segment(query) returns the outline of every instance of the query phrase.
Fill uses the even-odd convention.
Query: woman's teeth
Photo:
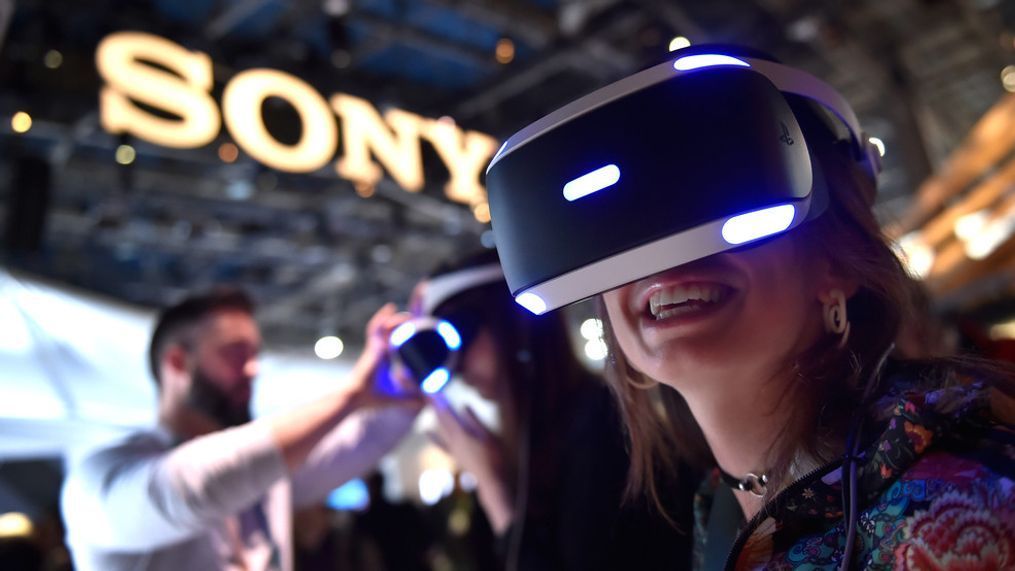
[[[663,288],[653,293],[649,301],[649,307],[651,315],[658,320],[694,311],[705,305],[721,301],[725,295],[725,287],[718,284],[694,284],[692,285],[679,285],[668,288]]]

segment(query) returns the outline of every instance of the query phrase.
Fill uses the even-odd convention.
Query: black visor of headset
[[[823,105],[848,128],[853,156],[874,178],[880,167],[879,150],[860,130],[855,114],[835,90],[803,71],[765,60],[719,54],[684,55],[605,87],[533,123],[508,139],[487,168],[487,186],[495,236],[506,281],[516,301],[534,313],[543,313],[673,267],[786,231],[821,213],[826,202],[823,177],[784,94],[799,95]]]
[[[480,325],[478,315],[467,310],[441,311],[443,305],[455,297],[469,290],[503,281],[503,272],[499,264],[490,264],[461,270],[433,278],[424,283],[416,318],[402,324],[393,331],[389,340],[394,356],[417,382],[423,392],[430,394],[438,393],[446,385],[459,361],[459,355],[465,351],[478,332]]]

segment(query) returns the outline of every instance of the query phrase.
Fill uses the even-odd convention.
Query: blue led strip
[[[674,69],[678,71],[688,71],[707,67],[724,66],[728,66],[751,67],[750,64],[738,58],[732,56],[720,54],[701,54],[697,55],[691,55],[682,57],[676,60],[673,65]]]
[[[434,394],[438,392],[447,384],[450,379],[450,372],[446,367],[441,367],[436,369],[427,376],[420,385],[423,392],[427,394]]]
[[[563,196],[570,202],[594,193],[614,185],[619,181],[620,175],[620,169],[614,164],[609,164],[572,180],[564,185],[563,190]]]
[[[795,214],[795,207],[790,204],[783,204],[735,216],[727,220],[723,225],[721,232],[723,239],[732,246],[748,242],[786,230],[792,224]]]
[[[530,292],[526,292],[519,295],[515,298],[516,303],[522,306],[534,314],[539,315],[545,312],[547,308],[546,302],[536,294]]]

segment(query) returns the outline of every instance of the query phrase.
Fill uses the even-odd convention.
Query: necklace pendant
[[[748,492],[757,497],[764,497],[768,490],[767,485],[769,479],[766,474],[757,475],[753,473],[748,473],[737,483],[737,488],[742,491]]]

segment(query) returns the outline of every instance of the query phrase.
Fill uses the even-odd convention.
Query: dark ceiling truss
[[[466,207],[444,200],[439,175],[420,193],[407,193],[385,177],[365,199],[329,168],[306,177],[273,172],[246,158],[224,165],[215,154],[226,133],[206,148],[181,152],[133,141],[139,158],[127,169],[111,161],[115,147],[123,141],[102,132],[95,109],[99,82],[92,63],[96,41],[111,30],[143,29],[209,54],[215,64],[215,97],[235,74],[252,66],[282,69],[308,82],[325,96],[337,91],[368,99],[382,110],[392,105],[433,119],[448,114],[461,126],[502,138],[578,96],[663,59],[670,38],[682,34],[694,42],[735,41],[752,44],[828,80],[854,105],[863,123],[888,145],[879,209],[888,218],[905,207],[910,192],[958,143],[967,129],[1002,93],[997,74],[1013,53],[997,41],[1007,29],[999,2],[862,1],[849,3],[797,1],[529,0],[150,0],[143,2],[98,0],[85,9],[75,0],[20,0],[5,44],[0,36],[0,115],[30,105],[38,120],[29,135],[19,137],[0,125],[0,148],[45,155],[58,173],[46,238],[46,255],[37,259],[34,270],[130,301],[151,305],[166,303],[191,288],[230,278],[242,281],[258,295],[269,342],[305,346],[324,330],[340,331],[354,345],[370,312],[388,299],[403,303],[416,279],[453,254],[478,247],[485,229]],[[514,61],[499,64],[493,52],[497,39],[510,39],[515,47]],[[49,71],[39,63],[50,46],[62,49],[65,66]],[[10,180],[14,161],[0,157],[0,180]],[[432,150],[423,149],[428,174],[439,162]],[[0,213],[6,210],[7,184],[0,188]],[[0,34],[5,7],[16,5],[12,0],[0,0]]]

